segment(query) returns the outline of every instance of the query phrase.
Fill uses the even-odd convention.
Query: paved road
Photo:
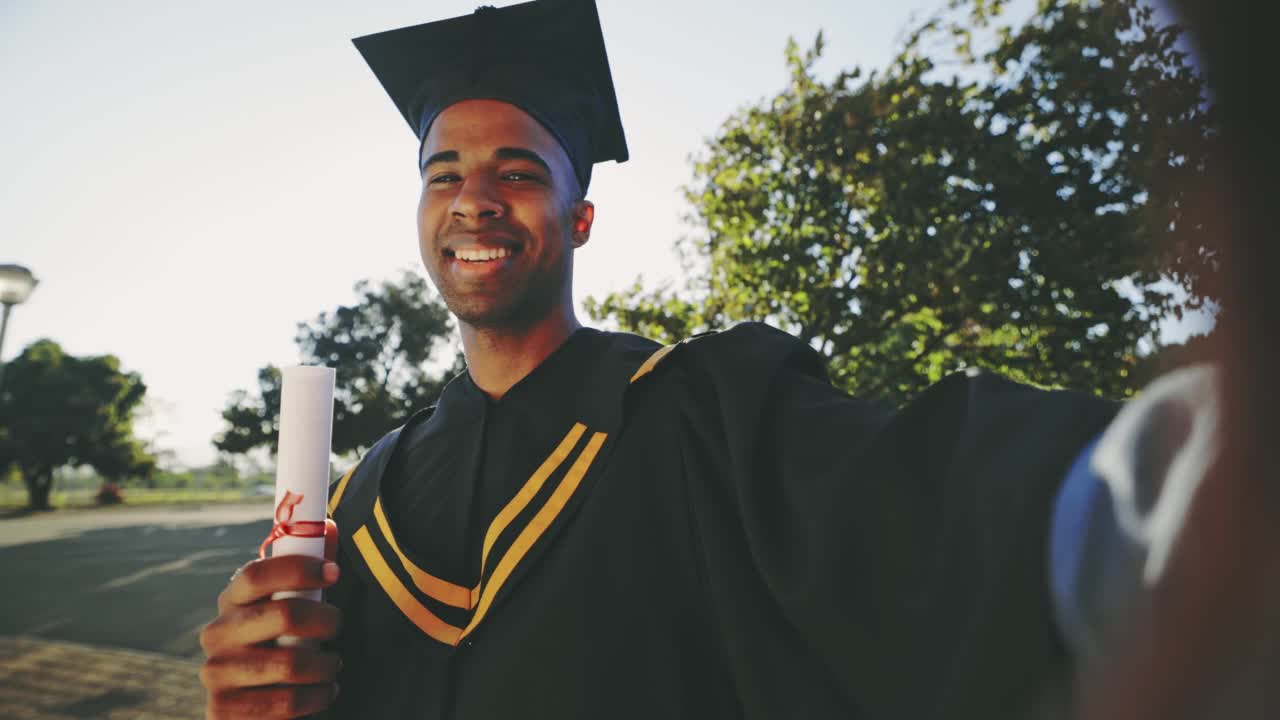
[[[234,569],[255,555],[257,545],[270,529],[270,503],[198,507],[85,510],[0,519],[0,719],[67,720],[78,718],[110,718],[120,720],[203,718],[203,692],[198,683],[199,630],[214,614],[214,600]]]
[[[199,656],[198,631],[213,615],[216,596],[236,568],[253,557],[258,543],[269,532],[270,504],[260,503],[243,505],[71,511],[0,520],[0,635],[27,636],[190,657]]]

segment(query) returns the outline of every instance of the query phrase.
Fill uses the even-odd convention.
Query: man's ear
[[[573,225],[572,229],[573,247],[578,248],[586,244],[590,237],[591,230],[594,220],[594,205],[590,201],[582,200],[575,203],[573,210]]]

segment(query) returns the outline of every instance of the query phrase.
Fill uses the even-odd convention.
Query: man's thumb
[[[327,560],[332,561],[337,561],[339,536],[338,527],[334,520],[330,518],[325,518],[325,548],[324,555]]]

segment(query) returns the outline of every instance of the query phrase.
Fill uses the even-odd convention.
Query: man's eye
[[[538,176],[532,173],[521,171],[513,171],[505,174],[502,176],[506,179],[519,182],[535,182],[541,180]]]
[[[446,173],[438,175],[432,177],[428,180],[428,184],[435,185],[451,183],[456,182],[460,179],[458,175],[450,173]]]

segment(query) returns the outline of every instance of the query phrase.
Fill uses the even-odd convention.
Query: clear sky
[[[402,268],[418,268],[414,212],[419,186],[415,163],[416,141],[348,40],[354,36],[470,12],[478,0],[331,2],[219,0],[81,2],[33,0],[0,0],[0,260],[30,267],[42,282],[29,301],[14,310],[4,351],[7,360],[33,339],[50,336],[74,354],[114,353],[149,384],[149,414],[140,432],[191,465],[210,461],[214,454],[210,441],[221,426],[220,411],[233,389],[253,387],[258,366],[296,364],[295,324],[352,299],[351,286],[360,279],[389,277]],[[600,295],[631,283],[639,273],[650,281],[679,276],[671,242],[682,232],[680,186],[692,176],[687,159],[735,108],[780,90],[786,80],[782,51],[789,35],[807,44],[823,28],[828,42],[822,75],[851,66],[877,67],[887,63],[910,16],[942,5],[941,0],[896,3],[868,0],[598,0],[632,160],[597,167],[590,192],[598,213],[592,241],[578,256],[576,296]]]

